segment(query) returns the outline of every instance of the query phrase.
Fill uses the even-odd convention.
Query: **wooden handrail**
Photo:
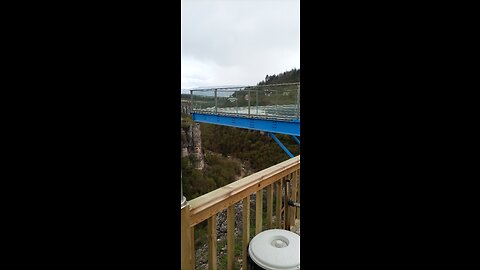
[[[300,163],[300,156],[297,156],[241,179],[189,201],[191,207],[190,211],[191,215],[191,226],[194,226],[215,214],[238,202],[248,196],[260,190],[281,178],[299,169]]]

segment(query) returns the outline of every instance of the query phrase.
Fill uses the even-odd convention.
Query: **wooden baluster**
[[[191,237],[191,244],[192,264],[194,270],[196,267],[196,258],[195,241],[195,227],[191,227],[190,229]]]
[[[301,192],[300,185],[300,170],[295,171],[297,172],[297,187],[298,189],[297,202],[300,203],[300,190]],[[300,219],[300,208],[297,208],[297,219],[301,220]]]
[[[234,205],[232,205],[227,208],[227,270],[233,270],[234,268],[234,253],[235,249],[234,238],[235,218]]]
[[[256,226],[255,230],[256,234],[260,233],[262,230],[262,222],[263,204],[263,194],[262,190],[260,190],[256,192]]]
[[[266,223],[267,229],[272,229],[272,219],[273,201],[273,193],[272,184],[270,185],[268,185],[266,189],[267,201],[267,210]]]
[[[280,178],[280,180],[276,182],[276,227],[277,229],[281,229],[281,223],[282,219],[281,215],[282,201],[282,181]]]
[[[243,204],[242,227],[242,269],[247,269],[247,251],[248,253],[247,247],[249,243],[250,237],[250,196],[248,196],[243,200]]]
[[[207,231],[208,239],[208,262],[209,270],[217,270],[217,229],[216,231],[217,225],[216,227],[217,221],[217,216],[215,213],[213,216],[208,219]]]
[[[289,185],[289,182],[286,181],[287,179],[291,179],[287,175],[285,182],[284,181],[285,185],[284,191],[285,189],[284,196],[284,228],[285,230],[289,230],[290,226],[290,222],[289,215],[290,211],[288,204]]]

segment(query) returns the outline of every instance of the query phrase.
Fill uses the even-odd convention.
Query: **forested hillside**
[[[287,155],[273,139],[263,132],[251,130],[208,124],[202,124],[202,139],[204,144],[204,148],[214,152],[222,154],[224,156],[233,156],[245,163],[255,172],[274,165],[289,158]],[[287,147],[292,154],[297,155],[299,151],[298,145],[291,137],[277,133],[277,138]]]
[[[300,82],[300,69],[298,69],[294,68],[294,69],[282,73],[277,75],[272,75],[270,76],[267,74],[264,80],[257,84],[260,85],[267,85],[274,84],[289,83]]]

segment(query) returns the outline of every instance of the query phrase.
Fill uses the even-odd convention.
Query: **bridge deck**
[[[285,134],[295,136],[300,136],[300,83],[284,83],[286,84],[264,85],[234,87],[216,88],[194,89],[190,90],[190,108],[184,108],[189,103],[185,100],[182,101],[182,112],[190,111],[193,121],[200,122],[256,130],[273,133]]]
[[[221,113],[192,111],[192,120],[198,122],[221,125],[240,128],[283,134],[295,136],[300,136],[300,120],[292,119],[290,120],[277,118],[269,116],[262,117],[258,115],[248,117],[248,115]]]

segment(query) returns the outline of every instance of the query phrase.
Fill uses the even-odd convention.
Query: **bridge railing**
[[[241,179],[189,201],[185,204],[181,211],[181,269],[190,270],[195,269],[194,227],[202,221],[208,220],[207,228],[208,254],[208,270],[217,269],[217,214],[227,208],[227,270],[234,270],[235,233],[235,204],[242,201],[242,259],[243,269],[246,269],[247,259],[247,247],[250,241],[250,196],[255,193],[255,235],[266,229],[278,228],[294,230],[295,220],[300,220],[300,208],[288,206],[288,200],[300,201],[300,155]],[[266,225],[263,227],[263,198],[264,192],[266,197]],[[273,223],[272,215],[276,215]]]
[[[194,112],[253,117],[289,119],[300,119],[300,83],[288,83],[283,84],[251,86],[216,88],[208,88],[204,89],[190,90],[191,96],[192,111]]]

